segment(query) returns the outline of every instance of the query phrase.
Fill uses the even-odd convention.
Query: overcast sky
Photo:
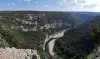
[[[0,10],[31,10],[46,11],[89,11],[96,12],[100,12],[100,0],[0,0]]]

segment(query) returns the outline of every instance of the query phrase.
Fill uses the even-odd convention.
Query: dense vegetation
[[[39,53],[41,58],[43,59],[45,58],[44,56],[44,52],[42,48],[43,47],[44,41],[46,37],[46,35],[49,35],[61,30],[68,28],[70,28],[78,26],[80,23],[81,25],[81,21],[80,19],[76,17],[71,15],[70,13],[66,12],[55,12],[39,11],[41,12],[37,11],[0,11],[0,35],[1,39],[0,40],[1,40],[0,47],[13,47],[27,49],[34,49],[38,50],[38,54]],[[30,30],[31,29],[33,30]]]
[[[17,43],[20,39],[22,42],[23,38],[19,35],[21,34],[17,32],[17,33],[14,31],[13,31],[6,26],[2,23],[2,25],[0,22],[0,47],[4,47],[2,48],[7,47],[16,47],[17,49],[18,45]],[[16,34],[15,35],[15,33],[16,33]]]
[[[50,34],[49,35],[56,32],[66,28],[73,27],[74,27],[80,24],[81,22],[78,18],[71,15],[70,13],[66,12],[45,12],[39,11],[41,12],[37,11],[1,11],[0,14],[0,22],[4,24],[6,24],[4,25],[9,27],[6,27],[10,29],[9,31],[4,30],[7,32],[13,32],[13,35],[15,32],[15,36],[17,39],[18,40],[22,40],[23,42],[23,44],[20,44],[24,46],[21,48],[29,48],[34,49],[32,48],[37,49],[39,47],[41,47],[43,45],[46,34]],[[29,30],[34,28],[35,27],[36,27],[36,31],[30,31],[24,32],[23,29]],[[13,39],[11,40],[15,40],[14,42],[13,41],[11,45],[13,46],[16,47],[15,43],[15,41],[16,43],[16,39],[11,38]],[[41,28],[46,25],[50,25],[50,28],[48,28],[49,26],[44,27],[41,31],[40,27]],[[18,35],[21,37],[22,37],[22,39],[16,37],[17,34]],[[60,23],[64,24],[61,26],[60,27],[59,23]],[[31,23],[37,23],[35,24],[29,24]],[[66,26],[69,24],[71,26]],[[16,28],[18,29],[16,31],[15,27]],[[15,29],[11,29],[12,27]],[[10,34],[6,34],[6,36],[8,35]],[[25,22],[28,24],[23,23]],[[12,45],[13,44],[14,43],[14,45]],[[7,38],[8,40],[8,37]]]
[[[99,45],[100,41],[100,16],[97,16],[95,17],[90,21],[84,24],[70,30],[65,32],[64,36],[60,38],[56,41],[56,44],[54,49],[57,55],[59,55],[61,58],[66,59],[89,59],[87,57],[92,51],[93,53],[93,51],[96,47],[97,46]],[[93,55],[92,53],[91,55]]]
[[[94,17],[98,15],[100,15],[100,13],[98,12],[71,12],[72,15],[80,18],[83,22],[87,22],[87,21],[92,19]]]

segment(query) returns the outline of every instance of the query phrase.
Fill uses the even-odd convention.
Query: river
[[[47,36],[46,40],[45,38],[44,47],[43,48],[47,56],[48,54],[48,56],[51,55],[49,56],[54,56],[55,54],[53,50],[55,43],[55,42],[57,39],[58,38],[63,36],[65,31],[67,30],[61,30],[63,31],[56,32],[56,33],[49,36],[50,37]]]

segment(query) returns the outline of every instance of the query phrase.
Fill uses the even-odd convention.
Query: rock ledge
[[[5,48],[0,48],[0,59],[40,59],[40,57],[37,53],[37,50],[25,49],[21,49],[11,48],[7,48],[3,49]]]

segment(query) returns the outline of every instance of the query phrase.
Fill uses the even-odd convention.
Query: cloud
[[[94,8],[98,5],[94,4],[90,4],[92,5],[83,5],[84,8]]]
[[[10,4],[7,5],[10,6]]]
[[[17,5],[15,3],[11,3],[11,5]]]
[[[48,5],[44,5],[44,7],[48,7]]]
[[[52,4],[47,4],[43,6],[45,7],[43,8],[53,8],[53,6],[50,5]],[[55,9],[56,8],[54,8],[54,9]]]
[[[40,2],[36,1],[36,5],[37,4]]]
[[[33,0],[23,0],[26,2],[31,2]]]
[[[96,9],[98,9],[100,10],[100,0],[59,0],[60,9],[62,9],[66,11],[96,11]],[[98,11],[99,10],[97,10],[97,11]]]
[[[13,6],[17,4],[14,3],[10,3],[12,4],[7,4],[7,6]]]

